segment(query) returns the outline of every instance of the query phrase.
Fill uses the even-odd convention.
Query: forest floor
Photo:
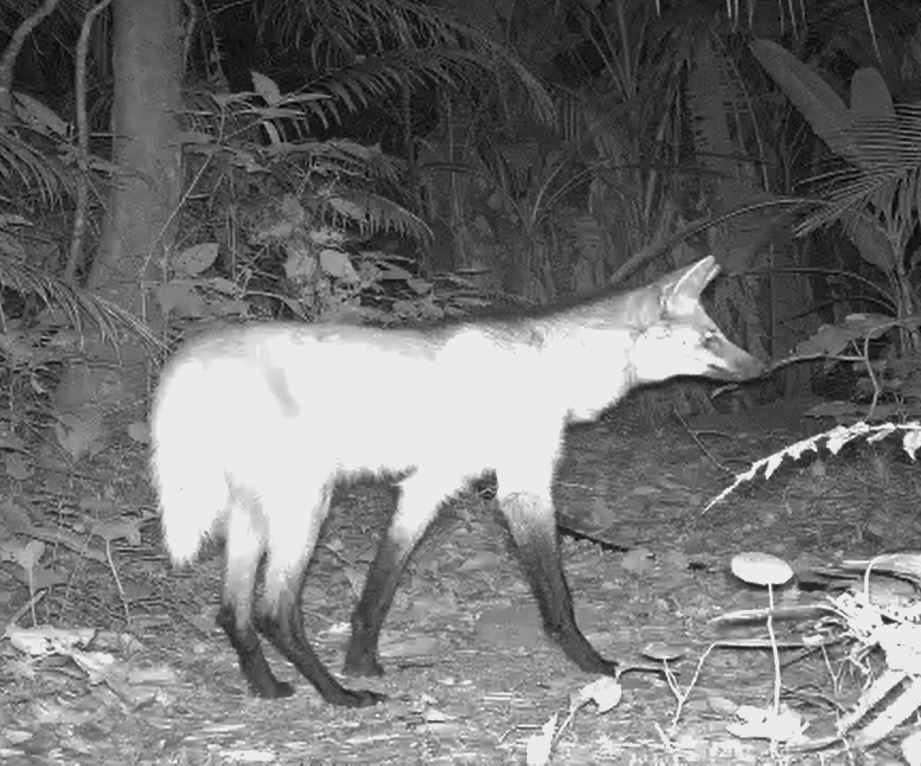
[[[726,730],[741,705],[770,706],[775,675],[763,622],[717,626],[712,619],[734,610],[765,607],[767,593],[732,577],[729,560],[740,551],[763,551],[786,559],[799,576],[777,594],[782,608],[825,600],[827,585],[809,574],[840,560],[921,548],[921,474],[894,441],[855,445],[836,456],[809,457],[745,485],[705,514],[702,507],[753,461],[830,425],[804,416],[805,405],[775,404],[731,414],[707,414],[650,427],[623,405],[594,425],[572,428],[556,483],[562,526],[594,538],[563,535],[564,561],[582,630],[602,653],[626,664],[656,664],[640,653],[654,643],[669,646],[681,690],[689,688],[698,660],[715,640],[759,641],[758,647],[720,646],[709,653],[679,715],[676,696],[659,673],[627,673],[619,702],[603,713],[581,690],[596,679],[576,669],[545,634],[504,528],[489,498],[469,492],[449,506],[415,553],[384,628],[381,649],[384,678],[346,681],[388,693],[387,703],[361,710],[333,708],[272,649],[267,655],[278,676],[297,684],[294,697],[271,702],[248,697],[233,651],[214,623],[221,580],[220,546],[211,546],[191,569],[174,572],[163,553],[142,447],[120,444],[68,471],[40,470],[28,479],[10,484],[0,514],[0,555],[5,528],[26,529],[43,544],[31,588],[56,582],[29,608],[28,566],[10,555],[0,557],[0,614],[21,627],[54,626],[46,640],[58,649],[25,653],[21,643],[0,640],[0,762],[129,764],[342,763],[524,763],[528,744],[557,715],[551,763],[898,763],[898,740],[886,741],[864,754],[836,749],[771,757],[767,740],[740,739]],[[341,669],[349,616],[392,504],[393,489],[371,482],[339,490],[303,593],[308,634],[331,669]],[[835,717],[857,700],[867,679],[841,646],[804,651],[801,637],[813,631],[818,616],[776,621],[782,667],[782,699],[819,736],[833,732]]]

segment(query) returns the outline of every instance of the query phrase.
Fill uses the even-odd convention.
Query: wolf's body
[[[302,581],[336,481],[360,474],[403,474],[400,501],[354,614],[345,671],[353,674],[378,675],[377,639],[406,560],[445,500],[489,469],[496,471],[498,504],[507,521],[548,630],[577,665],[590,673],[614,673],[615,663],[600,656],[578,629],[560,560],[551,485],[567,421],[592,419],[636,385],[685,374],[734,379],[758,375],[762,365],[723,336],[698,304],[699,293],[718,271],[711,257],[640,290],[603,297],[549,313],[512,320],[458,323],[429,330],[387,330],[335,325],[257,324],[224,330],[186,344],[164,371],[152,414],[153,472],[160,499],[165,543],[175,563],[192,561],[203,539],[215,531],[225,536],[227,568],[219,620],[235,649],[252,692],[263,697],[287,696],[292,687],[275,679],[264,658],[256,631],[267,637],[331,703],[354,706],[372,704],[383,698],[373,691],[344,689],[317,658],[304,635],[299,602]],[[255,577],[261,557],[265,556],[263,601],[253,609]]]

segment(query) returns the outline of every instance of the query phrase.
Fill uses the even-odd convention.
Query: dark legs
[[[615,675],[617,663],[601,656],[589,642],[576,624],[571,596],[562,566],[555,515],[549,492],[537,494],[525,491],[502,495],[500,482],[500,507],[506,519],[520,555],[522,565],[538,604],[547,634],[557,641],[567,656],[584,671],[609,675]]]
[[[361,598],[353,613],[351,620],[352,631],[345,659],[344,673],[355,676],[379,676],[383,673],[378,656],[379,633],[393,600],[394,594],[411,551],[405,544],[393,540],[388,534],[381,544],[369,571]]]
[[[370,568],[362,595],[351,619],[352,633],[347,652],[344,669],[348,675],[382,675],[378,655],[379,633],[393,599],[397,586],[410,555],[434,518],[443,501],[461,486],[465,477],[461,474],[441,474],[434,472],[420,470],[403,481],[400,501],[387,533]]]
[[[256,632],[251,621],[241,625],[238,620],[236,611],[232,604],[223,603],[218,613],[216,622],[225,632],[238,655],[239,666],[252,694],[261,698],[273,699],[291,696],[295,690],[289,683],[277,681],[267,663]]]
[[[257,526],[259,516],[253,503],[241,498],[235,501],[229,510],[226,547],[226,569],[222,604],[217,616],[217,623],[224,631],[237,654],[240,668],[253,695],[271,699],[293,695],[292,685],[277,680],[267,663],[253,622],[255,580],[265,545],[264,531]]]
[[[330,703],[350,707],[370,706],[385,698],[377,692],[344,688],[319,659],[305,636],[300,605],[300,594],[305,571],[329,505],[330,486],[317,492],[315,506],[307,513],[291,515],[290,493],[263,494],[257,507],[234,507],[229,515],[225,596],[217,619],[237,653],[241,670],[255,696],[270,698],[289,696],[294,691],[288,683],[277,681],[265,660],[256,630],[266,637]],[[599,655],[575,622],[572,599],[562,567],[555,515],[549,488],[553,469],[539,470],[546,463],[518,455],[508,486],[525,488],[504,492],[504,474],[499,472],[499,506],[507,521],[547,631],[576,665],[588,672],[614,675],[618,664]],[[370,569],[364,590],[352,616],[352,636],[346,653],[345,671],[352,675],[381,675],[378,653],[379,634],[409,557],[444,501],[462,484],[465,475],[420,471],[404,481],[400,504]],[[254,581],[263,551],[266,555],[264,598],[257,615],[253,616]]]
[[[349,707],[366,707],[386,699],[385,695],[369,690],[354,690],[343,687],[331,674],[312,649],[304,633],[302,613],[299,604],[300,588],[294,591],[298,596],[283,599],[276,609],[275,614],[261,617],[257,622],[257,627],[318,691],[325,700],[333,704]]]
[[[267,663],[256,631],[262,634],[288,659],[329,703],[349,707],[362,707],[372,705],[384,699],[384,695],[368,690],[346,689],[332,676],[313,650],[304,632],[300,598],[304,574],[314,548],[319,528],[328,511],[331,487],[325,486],[317,491],[314,505],[305,511],[292,501],[294,496],[306,497],[302,486],[293,495],[290,488],[280,483],[275,492],[264,493],[257,502],[236,502],[229,512],[226,550],[227,562],[223,603],[217,619],[237,653],[241,670],[253,694],[265,698],[287,697],[293,693],[292,686],[276,679]],[[255,618],[253,614],[254,588],[259,563],[262,553],[266,553],[264,595]]]
[[[601,656],[587,640],[575,621],[571,596],[562,567],[555,515],[549,488],[552,471],[542,471],[526,465],[529,487],[535,476],[546,480],[547,489],[502,493],[503,476],[499,475],[499,504],[520,554],[522,565],[538,604],[546,631],[558,643],[573,662],[587,672],[614,675],[618,664]],[[370,568],[364,590],[352,617],[352,634],[346,657],[345,672],[352,675],[381,675],[378,654],[379,634],[407,561],[446,496],[444,487],[453,485],[454,481],[434,481],[432,477],[419,473],[405,481],[402,499],[391,526]]]

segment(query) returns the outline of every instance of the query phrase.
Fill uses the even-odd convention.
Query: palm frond
[[[351,189],[347,187],[338,187],[333,194],[327,197],[324,201],[337,218],[342,219],[355,226],[366,235],[381,233],[392,232],[419,242],[430,240],[432,236],[431,229],[421,218],[389,198],[366,189]]]
[[[857,163],[810,179],[806,182],[816,188],[824,204],[797,226],[796,233],[801,236],[823,226],[839,221],[871,204],[884,210],[895,204],[905,220],[917,220],[921,214],[921,104],[896,106],[894,116],[889,117],[862,119],[847,130]]]
[[[543,124],[551,124],[555,117],[554,105],[546,89],[509,49],[476,27],[454,16],[444,6],[431,6],[407,0],[261,0],[254,9],[263,34],[284,45],[307,50],[315,71],[334,71],[354,68],[372,57],[372,70],[397,52],[404,56],[402,68],[380,76],[379,83],[412,84],[414,80],[445,80],[469,78],[472,63],[481,76],[495,77],[502,70],[510,71],[529,95],[536,116]]]
[[[24,127],[19,127],[16,132],[0,127],[0,196],[7,202],[22,202],[23,197],[36,197],[43,206],[55,206],[69,193],[68,189],[70,182],[68,169],[51,153],[45,154],[38,147],[25,138],[30,136],[34,138],[36,144],[44,138]]]
[[[164,350],[163,344],[146,324],[132,313],[104,298],[83,290],[22,262],[18,262],[10,258],[0,257],[0,284],[21,293],[35,295],[51,309],[61,311],[78,332],[82,332],[87,321],[98,329],[103,340],[114,341],[126,330],[156,350]]]

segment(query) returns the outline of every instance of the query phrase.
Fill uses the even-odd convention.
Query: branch
[[[0,127],[12,123],[12,88],[13,70],[16,59],[27,37],[38,24],[57,7],[60,0],[46,0],[41,6],[17,28],[0,57]]]
[[[86,61],[88,52],[89,38],[93,21],[113,0],[101,0],[86,13],[81,29],[76,51],[75,74],[75,89],[76,117],[78,133],[76,158],[78,169],[76,180],[76,197],[70,248],[64,274],[65,282],[74,283],[78,264],[82,254],[84,237],[86,226],[86,214],[89,198],[88,181],[89,131],[86,108]]]

